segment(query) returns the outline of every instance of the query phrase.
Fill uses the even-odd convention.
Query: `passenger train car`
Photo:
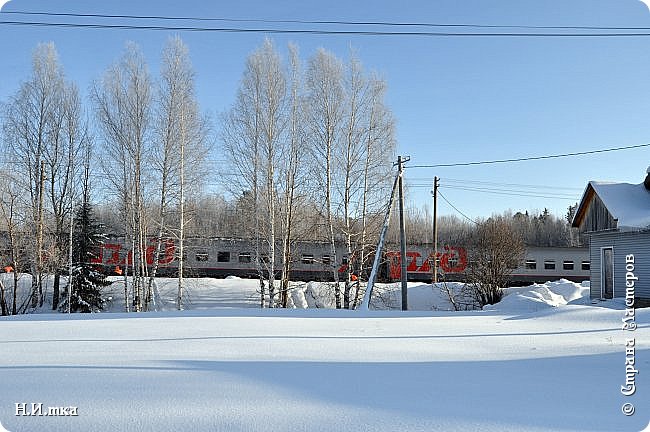
[[[576,282],[581,282],[589,279],[589,273],[590,265],[588,248],[566,247],[527,247],[523,262],[512,273],[510,279],[512,284],[520,284],[556,280],[562,278]],[[439,274],[443,274],[444,280],[455,281],[460,281],[464,280],[465,271],[468,265],[468,258],[466,249],[462,247],[445,246],[438,251]],[[407,271],[409,280],[426,281],[431,281],[434,254],[431,250],[431,245],[409,245],[407,253]],[[387,279],[391,281],[400,280],[401,268],[400,252],[393,248],[385,252]]]
[[[260,272],[265,273],[270,259],[264,247],[259,247],[259,267],[256,258],[256,242],[248,239],[202,238],[188,238],[184,244],[184,269],[188,276],[226,277],[230,275],[242,277],[258,277]],[[540,282],[562,278],[578,282],[589,279],[589,257],[587,248],[529,247],[524,260],[519,267],[513,270],[511,280],[513,284]],[[356,272],[354,257],[348,257],[342,244],[336,246],[336,262],[328,242],[296,242],[292,250],[291,278],[295,280],[333,280],[334,270],[343,278],[351,262],[351,272]],[[132,263],[132,253],[122,238],[110,238],[102,245],[94,262],[108,273],[119,271]],[[434,254],[431,245],[408,245],[407,264],[408,279],[414,281],[431,281]],[[439,273],[447,280],[463,281],[468,263],[467,252],[464,247],[444,246],[438,252]],[[401,265],[399,246],[389,245],[383,253],[379,274],[379,281],[395,281],[400,279]],[[161,276],[173,276],[177,275],[178,249],[173,240],[167,239],[162,242],[157,274]],[[147,266],[153,266],[156,248],[155,239],[151,239],[146,249]],[[281,256],[277,253],[274,266],[278,277],[281,267]]]

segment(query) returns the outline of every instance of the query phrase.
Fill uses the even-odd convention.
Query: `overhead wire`
[[[405,165],[404,169],[449,167],[468,166],[494,164],[518,162],[526,161],[552,159],[570,157],[626,150],[648,147],[650,147],[650,143],[644,143],[646,144],[641,144],[593,150],[586,151],[565,153],[548,155],[522,157],[518,158],[503,159],[453,163],[437,164],[421,165]]]
[[[494,194],[501,195],[516,196],[538,198],[557,199],[562,200],[573,201],[577,199],[577,197],[572,195],[557,195],[529,193],[516,191],[503,190],[499,190],[484,188],[472,188],[460,186],[450,186],[448,185],[444,188],[450,189],[467,191]]]
[[[455,206],[438,190],[438,195],[449,205],[457,212],[461,215],[466,219],[475,224],[478,225],[478,224],[479,223],[472,219],[460,210]]]
[[[540,184],[536,185],[531,184],[509,183],[486,181],[467,179],[457,179],[444,177],[442,180],[446,183],[460,183],[464,185],[467,184],[473,184],[495,186],[502,186],[524,188],[538,189],[542,189],[547,190],[548,188],[555,189],[559,189],[575,191],[582,191],[584,188],[561,186],[552,186],[547,184],[543,185]]]
[[[529,193],[538,190],[548,191],[549,190],[557,190],[559,194],[568,195],[583,191],[584,188],[549,185],[538,185],[514,183],[495,182],[485,181],[480,181],[469,179],[450,179],[443,176],[440,180],[442,185],[447,186],[459,186],[477,188],[490,188],[495,189]],[[415,178],[409,177],[406,182],[410,187],[423,188],[431,188],[431,179],[426,178]]]
[[[97,18],[120,19],[147,20],[180,21],[218,22],[227,22],[242,23],[246,22],[270,24],[298,24],[321,25],[367,26],[402,27],[455,28],[484,28],[493,29],[497,28],[516,29],[552,30],[596,30],[619,31],[633,31],[650,30],[650,27],[595,26],[563,25],[542,25],[498,24],[452,23],[411,22],[389,21],[328,20],[277,19],[214,17],[182,16],[148,15],[120,14],[76,13],[32,11],[19,11],[3,11],[7,14],[30,15],[58,17]]]
[[[555,32],[461,32],[439,31],[407,31],[385,30],[351,30],[276,28],[238,27],[201,27],[203,26],[123,24],[37,21],[22,21],[0,20],[0,24],[18,26],[76,28],[102,29],[140,30],[191,32],[253,33],[280,34],[344,35],[375,36],[408,36],[431,37],[514,37],[537,38],[543,37],[560,38],[575,38],[594,37],[598,38],[617,37],[645,37],[650,36],[650,32],[606,32],[602,33],[589,32],[577,33]]]

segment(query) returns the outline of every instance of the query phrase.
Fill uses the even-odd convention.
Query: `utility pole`
[[[437,209],[437,195],[439,184],[439,178],[435,175],[433,185],[433,234],[434,252],[433,275],[433,283],[438,283],[438,244]]]
[[[403,160],[402,156],[398,156],[397,164],[398,168],[399,194],[399,212],[400,246],[401,268],[401,287],[402,309],[404,311],[408,310],[407,279],[407,267],[405,226],[404,209],[404,196],[403,173],[403,163],[408,162],[411,158],[407,156]]]
[[[382,257],[382,253],[385,240],[389,225],[397,188],[399,184],[399,173],[395,178],[387,209],[375,254],[374,260],[363,300],[359,308],[359,309],[368,311],[370,300]]]

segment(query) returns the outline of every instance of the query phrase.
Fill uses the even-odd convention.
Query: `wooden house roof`
[[[600,227],[595,230],[609,229],[630,230],[650,229],[650,191],[642,184],[617,183],[590,181],[584,192],[572,223],[573,227],[583,228],[586,220],[596,218],[613,220],[613,224],[603,221],[591,225]]]

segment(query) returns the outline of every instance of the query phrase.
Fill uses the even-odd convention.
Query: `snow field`
[[[173,310],[174,280],[159,280],[158,289],[160,311],[143,314],[102,313],[89,315],[35,314],[0,319],[0,422],[10,431],[266,431],[641,431],[650,419],[650,310],[636,310],[637,331],[621,331],[622,311],[618,302],[595,304],[582,300],[586,288],[564,281],[510,289],[502,304],[488,311],[452,312],[431,309],[437,292],[428,284],[414,284],[409,287],[410,303],[421,311],[372,310],[366,313],[326,309],[262,310],[250,307],[258,303],[252,281],[227,279],[198,281],[189,291],[192,301],[187,311]],[[15,402],[40,403],[46,406],[79,406],[79,417],[15,417]],[[619,391],[625,377],[625,338],[636,338],[637,394],[626,398]],[[623,402],[633,402],[638,411],[630,418],[620,413]],[[312,283],[311,290],[328,289]]]

